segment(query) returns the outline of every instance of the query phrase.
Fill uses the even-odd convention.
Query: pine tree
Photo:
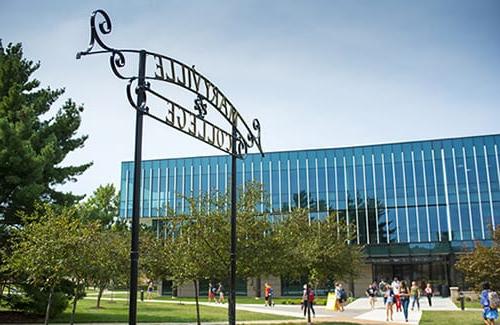
[[[68,153],[83,146],[88,136],[75,136],[81,122],[82,107],[68,99],[55,114],[51,114],[51,107],[60,96],[64,94],[64,89],[40,88],[40,81],[32,78],[32,74],[39,68],[40,64],[23,58],[22,44],[9,44],[5,49],[0,40],[0,219],[9,224],[19,223],[18,211],[30,213],[36,202],[41,201],[64,205],[72,204],[81,199],[80,196],[56,190],[55,186],[71,181],[75,181],[75,177],[83,173],[92,163],[87,163],[77,166],[64,166],[60,165]],[[49,119],[44,117],[49,115],[55,115]]]

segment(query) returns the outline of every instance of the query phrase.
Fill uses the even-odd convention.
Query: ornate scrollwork
[[[234,138],[233,141],[237,141],[237,155],[242,158],[248,153],[249,144],[248,144],[242,136],[238,133],[238,134],[235,140]]]
[[[102,9],[98,9],[93,12],[90,19],[90,24],[91,32],[89,44],[88,48],[84,51],[77,53],[77,60],[83,55],[90,54],[93,49],[96,41],[100,47],[105,50],[110,51],[114,51],[114,49],[106,45],[100,38],[98,30],[103,34],[110,34],[112,30],[112,26],[110,18],[106,12]],[[96,28],[96,18],[99,14],[104,20],[98,24],[98,29]]]
[[[138,79],[135,77],[131,78],[130,78],[126,88],[127,94],[127,98],[131,106],[137,110],[140,110],[144,112],[148,112],[149,108],[146,104],[146,90],[150,90],[150,83],[148,82],[145,83],[144,86],[136,85],[138,86],[133,87],[133,83]],[[143,94],[143,100],[141,101],[141,105],[139,105],[134,101],[134,97],[137,98],[137,96],[142,90]],[[131,90],[134,89],[133,91]]]
[[[118,69],[125,67],[125,63],[126,63],[124,54],[120,51],[113,51],[110,57],[110,65],[113,72],[118,78],[123,79],[131,79],[124,76],[120,73]]]
[[[112,25],[111,20],[107,13],[103,10],[99,9],[93,12],[90,19],[90,39],[89,44],[86,50],[77,53],[76,58],[80,60],[81,56],[105,53],[110,53],[110,58],[109,58],[111,69],[116,76],[121,79],[129,79],[133,77],[124,76],[120,71],[120,69],[124,68],[126,64],[125,53],[137,53],[140,51],[132,50],[116,49],[107,45],[102,39],[100,35],[106,35],[111,33],[112,29]],[[96,42],[102,50],[96,49]],[[98,22],[100,17],[102,21]]]
[[[254,119],[252,123],[252,127],[254,131],[258,134],[256,136],[248,127],[247,130],[246,137],[242,136],[238,130],[238,135],[237,139],[238,143],[238,153],[241,157],[241,155],[246,155],[249,149],[256,147],[262,154],[260,139],[261,135],[260,130],[260,123],[258,119]]]
[[[195,103],[194,110],[198,112],[198,117],[202,119],[204,119],[207,114],[207,103],[206,105],[203,101],[203,97],[200,95],[198,95],[194,102]]]

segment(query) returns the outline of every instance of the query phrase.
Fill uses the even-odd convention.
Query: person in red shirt
[[[315,311],[313,307],[315,298],[315,294],[313,289],[311,288],[309,288],[308,297],[308,305],[312,312],[313,316],[314,318],[315,316]]]
[[[270,297],[270,290],[271,286],[266,282],[264,285],[264,290],[265,302],[265,306],[271,306]]]

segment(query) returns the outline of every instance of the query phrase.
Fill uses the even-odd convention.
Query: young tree
[[[277,243],[277,237],[273,230],[273,216],[269,213],[268,205],[269,205],[263,192],[261,184],[249,182],[245,186],[245,191],[241,191],[238,199],[237,222],[237,273],[240,278],[256,278],[255,292],[259,297],[260,285],[260,277],[263,275],[278,275],[280,260],[285,248]],[[280,220],[274,220],[276,223]]]
[[[279,274],[285,276],[297,279],[306,274],[309,281],[316,285],[324,283],[330,278],[341,279],[349,279],[357,275],[361,262],[362,255],[361,248],[351,242],[355,237],[355,230],[341,222],[337,223],[335,214],[331,214],[325,219],[310,220],[306,209],[296,209],[286,216],[284,221],[277,224],[275,231],[276,235],[279,239],[278,243],[283,249],[280,263],[278,264],[280,269]]]
[[[127,229],[119,228],[102,228],[96,230],[92,241],[88,246],[93,257],[86,261],[86,268],[89,273],[88,282],[99,289],[98,294],[96,308],[100,308],[100,304],[103,293],[105,289],[109,288],[111,284],[126,284],[130,266],[129,259],[129,243],[130,233]]]
[[[201,323],[199,308],[199,280],[205,278],[216,278],[223,279],[227,277],[229,268],[229,225],[227,216],[224,209],[225,200],[222,196],[218,200],[216,195],[211,197],[191,198],[187,199],[191,211],[190,215],[179,216],[172,226],[176,231],[171,240],[167,239],[165,247],[169,250],[171,263],[169,268],[173,279],[179,285],[191,280],[195,291],[195,298],[198,324]]]
[[[15,224],[21,222],[16,211],[32,212],[37,201],[49,202],[65,205],[71,205],[82,197],[56,190],[56,186],[73,180],[92,164],[88,163],[77,166],[68,166],[64,167],[60,165],[68,153],[83,146],[87,136],[75,136],[81,121],[82,107],[70,100],[66,101],[53,117],[45,118],[51,111],[52,104],[64,93],[63,89],[40,88],[40,82],[32,78],[32,74],[38,69],[40,65],[24,58],[21,44],[9,44],[5,49],[0,42],[0,149],[0,209],[0,216],[4,223]]]
[[[7,258],[7,264],[11,272],[25,274],[28,282],[49,292],[45,320],[45,324],[48,324],[53,293],[55,288],[68,278],[76,277],[73,264],[81,254],[82,225],[80,219],[76,217],[76,210],[71,208],[57,209],[46,205],[31,215],[25,215],[25,220],[29,221],[25,227],[21,228],[14,233],[11,255]]]
[[[68,273],[67,277],[73,284],[73,294],[72,311],[70,321],[70,325],[74,324],[77,302],[85,297],[85,288],[89,285],[89,281],[94,274],[94,270],[88,267],[92,262],[96,260],[97,252],[95,243],[102,226],[97,222],[85,223],[79,218],[71,222],[66,232],[70,234],[75,241],[72,246],[67,246],[72,252],[64,262]]]
[[[498,227],[492,231],[493,239],[493,243],[491,247],[486,247],[478,242],[474,250],[473,251],[463,255],[456,264],[456,268],[464,274],[466,282],[474,286],[477,290],[481,290],[481,284],[486,281],[490,282],[491,286],[496,290],[500,290],[500,226],[496,226]]]

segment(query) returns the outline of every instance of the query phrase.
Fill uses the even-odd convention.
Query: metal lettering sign
[[[236,108],[217,86],[196,70],[194,66],[189,66],[175,59],[145,50],[146,60],[153,60],[155,71],[145,72],[145,82],[143,86],[133,86],[138,80],[138,76],[127,76],[122,72],[127,62],[126,54],[138,54],[142,51],[129,49],[118,49],[110,47],[102,40],[101,35],[111,34],[112,29],[111,20],[104,10],[95,10],[92,15],[90,21],[91,32],[89,45],[87,49],[77,54],[78,60],[81,56],[106,53],[110,54],[110,61],[111,69],[118,78],[129,81],[127,88],[127,97],[131,105],[154,119],[206,143],[231,155],[235,154],[240,157],[246,154],[250,148],[256,147],[262,155],[260,123],[255,118],[250,127],[241,116]],[[182,88],[195,94],[194,105],[191,110],[168,98],[153,89],[152,84],[153,80],[169,83]],[[165,116],[151,113],[144,99],[140,106],[134,100],[135,95],[139,91],[138,87],[147,95],[153,96],[165,102]],[[233,153],[231,149],[233,140],[232,131],[227,131],[221,126],[207,120],[207,110],[209,106],[217,112],[228,122],[231,127],[236,127],[236,142],[237,152]],[[100,46],[101,50],[95,50],[96,44]],[[103,20],[99,23],[95,23],[99,17]]]

